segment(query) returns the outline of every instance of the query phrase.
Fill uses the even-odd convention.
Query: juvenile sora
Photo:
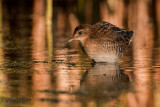
[[[130,43],[134,32],[132,31],[128,31],[117,27],[107,22],[101,21],[93,25],[86,24],[76,27],[72,37],[69,41],[70,42],[74,40],[79,40],[83,51],[92,59],[96,62],[102,62],[113,63],[118,62],[118,61],[122,56],[123,53],[126,48]]]

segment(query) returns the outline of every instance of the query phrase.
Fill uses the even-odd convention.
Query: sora
[[[101,62],[114,63],[118,61],[121,57],[124,51],[131,41],[133,35],[133,31],[128,31],[117,27],[107,22],[101,21],[93,25],[86,24],[76,27],[72,38],[68,41],[70,42],[74,40],[79,40],[82,48],[87,55],[96,62]]]

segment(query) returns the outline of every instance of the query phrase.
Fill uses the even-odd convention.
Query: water
[[[13,1],[14,5],[9,5],[7,0],[2,2],[3,8],[3,25],[2,23],[3,31],[0,30],[0,36],[4,36],[0,43],[0,106],[8,107],[15,106],[40,107],[117,107],[160,107],[159,97],[160,99],[160,57],[159,22],[158,6],[155,9],[156,18],[154,15],[149,16],[148,13],[149,6],[143,1],[137,2],[137,4],[132,1],[129,2],[129,5],[122,2],[112,2],[108,0],[107,4],[109,7],[105,9],[103,2],[100,2],[100,6],[90,10],[83,11],[83,7],[94,6],[98,1],[91,2],[90,0],[87,0],[86,5],[82,5],[86,3],[78,1],[78,4],[70,2],[65,2],[69,4],[63,7],[63,3],[56,1],[54,3],[52,24],[47,25],[44,23],[50,19],[45,18],[44,12],[45,6],[38,2],[26,1],[26,3]],[[135,31],[133,42],[126,50],[119,64],[94,63],[81,50],[78,42],[67,43],[76,25],[80,23],[94,23],[100,20],[107,20],[116,25],[121,27],[124,26],[129,29]],[[128,17],[118,14],[125,11],[123,9],[126,4],[129,11],[132,11],[132,16],[128,13]],[[103,14],[96,16],[97,12],[100,13],[106,12],[108,8],[111,13]],[[76,7],[77,8],[78,19],[72,12]],[[136,5],[140,6],[137,11],[133,11]],[[119,5],[119,11],[117,10],[116,5]],[[158,5],[159,1],[153,1]],[[87,12],[92,13],[91,17]],[[36,3],[40,4],[36,8]],[[65,13],[65,8],[69,12]]]

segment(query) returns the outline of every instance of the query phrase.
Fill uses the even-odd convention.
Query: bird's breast
[[[91,41],[86,41],[85,45],[84,46],[84,50],[88,56],[92,59],[93,59],[97,62],[115,62],[119,59],[118,54],[116,49],[113,48],[117,47],[110,42],[102,43],[99,41],[93,40],[89,40]]]

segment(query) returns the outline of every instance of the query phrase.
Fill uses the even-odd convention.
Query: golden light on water
[[[159,101],[160,85],[159,79],[160,63],[160,16],[159,12],[160,2],[159,0],[136,0],[138,1],[130,0],[94,0],[62,1],[46,0],[23,1],[26,3],[7,0],[0,0],[0,27],[0,72],[0,87],[1,85],[0,94],[1,99],[26,97],[30,99],[31,103],[9,103],[9,105],[18,105],[38,107],[84,107],[103,107],[107,106],[112,107],[118,106],[129,107],[159,107],[160,105]],[[76,26],[86,23],[91,24],[95,23],[100,20],[107,21],[119,27],[128,29],[134,31],[134,36],[132,44],[126,50],[120,64],[114,65],[108,65],[103,63],[99,64],[95,63],[84,54],[80,47],[78,42],[67,43],[67,42],[73,33]],[[8,104],[8,102],[3,102],[3,104]],[[1,33],[1,25],[3,29]]]

